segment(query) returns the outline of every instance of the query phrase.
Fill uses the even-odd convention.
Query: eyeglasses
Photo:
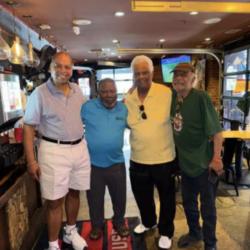
[[[140,117],[144,120],[148,119],[147,118],[147,114],[146,116],[144,105],[140,105],[139,107],[139,111],[140,113],[138,118],[140,119]]]

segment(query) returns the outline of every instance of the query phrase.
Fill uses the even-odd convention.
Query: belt
[[[62,141],[53,139],[43,136],[42,135],[42,139],[46,141],[58,144],[74,145],[79,144],[82,140],[82,138],[79,139],[74,141]]]

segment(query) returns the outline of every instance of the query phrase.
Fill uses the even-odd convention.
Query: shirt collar
[[[152,81],[151,86],[147,95],[147,97],[153,97],[154,96],[155,88],[155,83],[153,82]],[[133,91],[132,96],[132,98],[138,100],[139,100],[138,96],[138,92],[137,88]]]
[[[51,93],[54,95],[59,93],[62,94],[62,92],[61,92],[57,89],[53,83],[51,78],[50,77],[46,83],[47,86]],[[75,87],[73,83],[69,82],[68,82],[70,90],[69,95],[72,95],[70,94],[75,93]]]

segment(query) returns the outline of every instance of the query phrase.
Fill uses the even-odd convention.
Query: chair
[[[237,180],[236,179],[236,171],[238,172],[242,170],[238,169],[235,169],[235,167],[232,163],[233,157],[236,152],[236,161],[242,161],[241,156],[244,145],[244,141],[240,141],[237,139],[232,139],[234,138],[230,139],[226,139],[224,143],[223,163],[225,172],[226,183],[230,184],[229,181],[230,175],[231,175],[232,180],[236,193],[237,196],[239,196]],[[224,118],[224,121],[229,122],[232,131],[240,129],[239,128],[241,124],[242,126],[242,122],[236,120],[232,120]]]
[[[246,158],[247,162],[248,170],[250,170],[250,141],[246,141],[243,149],[243,156]]]

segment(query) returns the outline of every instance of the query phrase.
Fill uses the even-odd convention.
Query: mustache
[[[174,85],[179,84],[183,84],[183,81],[177,80],[173,82]]]

